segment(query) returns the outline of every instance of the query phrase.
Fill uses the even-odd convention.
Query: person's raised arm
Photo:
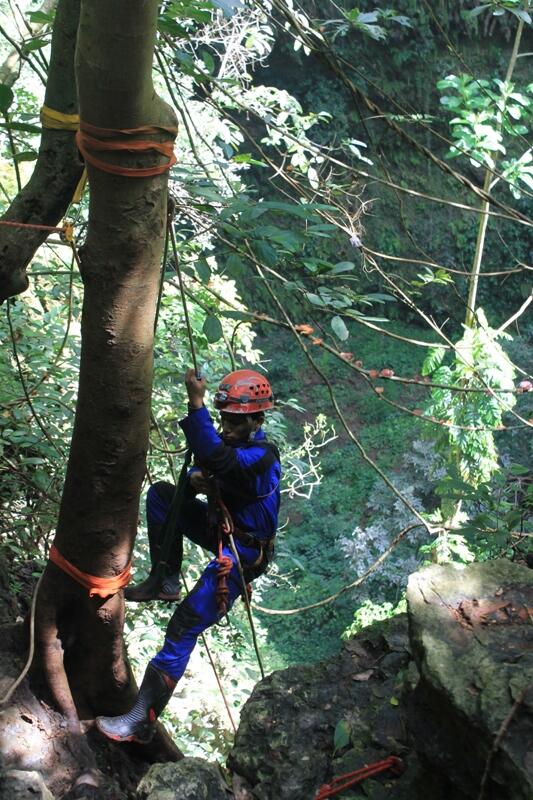
[[[204,397],[206,392],[207,386],[205,378],[202,376],[198,377],[196,374],[194,369],[191,368],[187,370],[185,377],[185,384],[188,396],[188,403],[189,411],[193,411],[202,408],[204,404]]]

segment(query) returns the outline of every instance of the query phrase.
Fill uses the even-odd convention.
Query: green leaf
[[[232,161],[235,163],[250,164],[256,166],[265,167],[269,166],[263,162],[253,158],[250,153],[244,153],[233,156]]]
[[[399,704],[399,699],[394,696],[393,695],[390,699],[390,704],[394,706],[398,706]]]
[[[332,274],[336,274],[345,272],[353,270],[356,265],[352,262],[346,261],[342,261],[335,264],[332,270]]]
[[[529,474],[530,470],[526,467],[522,465],[518,464],[512,464],[510,467],[510,472],[515,475],[522,475]]]
[[[213,58],[211,54],[207,51],[202,51],[201,57],[209,73],[212,74],[215,72],[215,63]]]
[[[334,735],[334,748],[336,751],[345,747],[350,743],[351,729],[349,723],[345,720],[340,720],[337,724],[335,728]]]
[[[36,160],[39,154],[35,151],[22,151],[15,154],[14,158],[17,162],[30,161]]]
[[[195,264],[195,269],[202,283],[207,284],[211,277],[211,270],[208,264],[204,259],[199,259]]]
[[[314,305],[318,306],[323,307],[325,304],[324,300],[319,296],[313,293],[306,293],[306,296],[309,301]]]
[[[272,267],[276,265],[278,261],[278,255],[276,250],[267,242],[259,240],[252,243],[252,248],[256,256],[261,263],[267,266]]]
[[[245,265],[242,259],[235,253],[231,253],[226,260],[226,270],[230,277],[235,278],[241,277],[245,269]]]
[[[0,83],[0,113],[6,113],[14,100],[14,96],[13,92],[10,87]]]
[[[366,293],[365,298],[379,302],[396,302],[396,298],[394,296],[384,293],[378,292],[367,294]]]
[[[465,17],[473,17],[477,16],[487,9],[491,6],[488,4],[484,4],[473,9],[467,10],[461,13]]]
[[[527,24],[530,25],[532,21],[531,15],[523,9],[512,9],[512,13],[517,17],[522,20]]]
[[[32,39],[32,40],[23,44],[22,49],[24,53],[35,51],[43,48],[48,45],[48,41],[44,39]]]
[[[331,321],[331,327],[335,334],[341,341],[345,341],[349,336],[349,332],[342,318],[338,316],[334,316]]]
[[[446,348],[439,346],[430,349],[426,357],[421,371],[423,376],[429,375],[434,372],[437,367],[441,364],[446,354]]]
[[[186,28],[175,20],[170,18],[163,14],[159,19],[158,24],[158,29],[161,33],[165,33],[177,38],[188,38],[188,32]]]
[[[50,23],[54,21],[54,13],[52,12],[46,13],[42,11],[37,10],[29,13],[28,15],[30,22],[38,24],[43,24]]]
[[[40,134],[42,131],[41,127],[25,123],[15,122],[10,122],[9,124],[5,123],[0,123],[0,128],[15,130],[36,134]]]
[[[185,51],[177,49],[174,54],[175,59],[178,61],[180,68],[184,73],[188,75],[193,76],[197,75],[198,71],[195,64],[194,60],[190,54]]]
[[[206,318],[203,325],[203,331],[209,343],[214,343],[220,340],[223,335],[222,325],[219,319],[215,315],[209,314]]]

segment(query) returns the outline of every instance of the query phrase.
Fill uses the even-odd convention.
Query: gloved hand
[[[202,407],[205,394],[207,387],[205,378],[203,376],[199,379],[196,375],[194,369],[191,368],[187,370],[185,377],[185,384],[188,396],[189,407],[193,409],[198,409]]]
[[[189,480],[191,487],[195,493],[207,494],[215,488],[211,480],[205,477],[201,470],[193,471],[189,474]]]

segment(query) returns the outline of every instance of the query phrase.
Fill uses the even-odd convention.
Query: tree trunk
[[[1,218],[5,220],[56,226],[65,214],[83,170],[83,165],[78,155],[74,132],[43,128],[38,157],[32,177]],[[74,70],[74,55],[79,16],[80,0],[59,0],[55,19],[45,100],[46,106],[68,114],[76,114],[78,109]],[[47,231],[0,226],[0,302],[11,296],[21,293],[29,286],[26,268],[38,247],[47,239]]]
[[[80,378],[74,430],[55,542],[59,552],[79,570],[102,578],[121,574],[130,559],[137,527],[139,499],[147,452],[152,376],[153,330],[159,278],[159,266],[166,221],[168,174],[142,178],[117,176],[89,167],[90,201],[88,237],[81,255],[84,290]],[[75,731],[78,726],[78,714],[85,717],[122,711],[131,699],[132,684],[122,642],[124,607],[122,591],[105,599],[89,598],[86,590],[52,563],[48,563],[39,595],[37,627],[45,675],[58,705]],[[77,72],[81,119],[98,127],[127,129],[147,125],[176,125],[173,111],[155,94],[151,78],[158,0],[113,0],[82,0],[77,55]],[[161,162],[161,157],[145,152],[135,155],[122,151],[96,157],[127,167],[147,167]]]

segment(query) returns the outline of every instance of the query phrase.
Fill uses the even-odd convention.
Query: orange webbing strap
[[[85,161],[99,170],[113,174],[128,177],[148,177],[165,173],[177,161],[173,148],[173,141],[177,133],[177,128],[164,126],[149,125],[131,129],[116,129],[102,128],[80,121],[80,127],[76,135],[77,146]],[[113,151],[126,150],[130,152],[142,152],[153,150],[167,157],[167,161],[163,164],[142,168],[124,167],[106,162],[96,158],[90,153],[94,150],[99,151]],[[172,141],[161,142],[145,139],[128,139],[127,137],[143,135],[158,135],[165,134],[172,137]]]
[[[127,566],[123,572],[116,576],[105,578],[95,576],[82,572],[64,558],[53,543],[49,553],[49,560],[51,561],[76,581],[89,590],[89,597],[96,595],[100,597],[105,598],[116,593],[128,584],[131,576],[131,561]]]
[[[326,800],[367,778],[372,777],[386,770],[391,770],[395,775],[399,776],[403,770],[403,764],[402,760],[395,756],[390,756],[385,759],[366,766],[353,772],[342,775],[333,779],[330,784],[324,784],[315,796],[314,800]]]

